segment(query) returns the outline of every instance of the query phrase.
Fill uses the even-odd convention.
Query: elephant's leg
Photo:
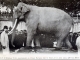
[[[66,34],[64,34],[60,32],[61,33],[57,34],[58,36],[57,41],[57,45],[56,49],[61,49],[62,43],[66,36],[67,36],[67,32]]]
[[[36,37],[35,35],[34,42],[35,48],[40,48],[41,47],[39,39],[40,36],[38,34]]]
[[[36,34],[36,30],[31,29],[33,28],[28,27],[27,30],[27,34],[26,47],[27,49],[31,49],[32,47],[31,48],[32,40],[34,40],[34,35]]]
[[[57,39],[57,45],[56,49],[61,49],[62,43],[61,45],[62,41],[62,39],[61,37],[58,41]]]
[[[69,49],[72,49],[72,46],[68,38],[69,37],[66,37],[66,41],[65,41]]]
[[[27,37],[26,46],[27,44],[26,48],[31,48],[31,44],[33,39],[33,34],[31,33],[27,33]]]

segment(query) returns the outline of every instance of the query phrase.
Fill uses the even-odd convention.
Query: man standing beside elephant
[[[6,54],[7,53],[8,55],[9,51],[9,44],[8,31],[8,27],[6,26],[4,26],[4,27],[3,31],[4,30],[1,34],[1,42],[2,46],[3,54]]]

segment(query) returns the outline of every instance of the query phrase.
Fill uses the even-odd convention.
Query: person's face
[[[8,29],[4,29],[5,32],[8,33]]]

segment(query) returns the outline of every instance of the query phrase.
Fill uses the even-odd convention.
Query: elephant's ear
[[[27,12],[31,10],[25,6],[22,6],[21,9],[22,13],[26,13]]]
[[[26,6],[27,4],[21,2],[17,4],[19,5],[17,6],[19,10],[23,13],[25,13],[31,10]]]

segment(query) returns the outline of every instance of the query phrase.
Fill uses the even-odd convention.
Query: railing
[[[12,20],[13,16],[12,17],[12,13],[6,14],[8,13],[2,13],[4,14],[0,14],[0,21],[5,21]]]

